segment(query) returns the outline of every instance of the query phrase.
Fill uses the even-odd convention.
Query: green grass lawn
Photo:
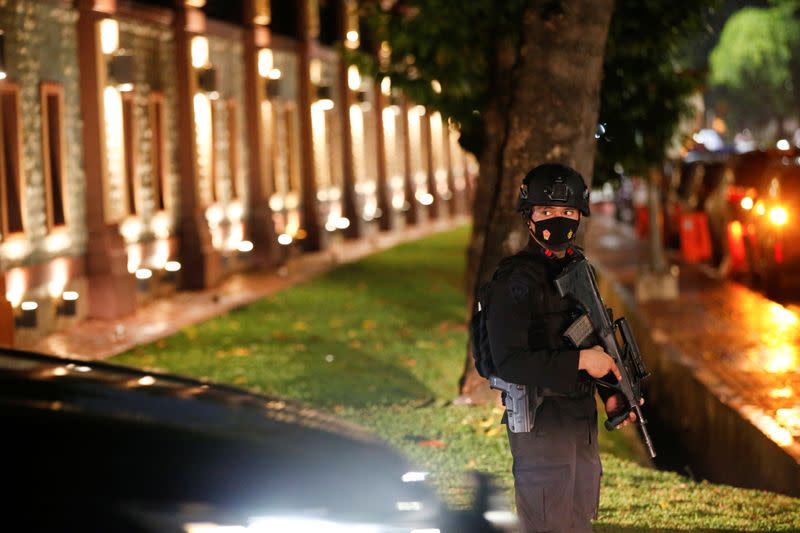
[[[444,498],[458,507],[469,500],[469,487],[461,473],[474,468],[494,474],[511,497],[510,457],[499,410],[493,406],[472,407],[452,405],[464,360],[467,339],[463,274],[469,228],[464,227],[392,249],[334,270],[310,282],[276,294],[261,301],[114,358],[114,362],[196,376],[302,401],[367,426],[388,440],[418,464],[432,472]],[[800,531],[800,500],[765,492],[690,481],[677,475],[641,466],[641,449],[631,443],[631,433],[601,431],[601,448],[604,470],[600,517],[595,527],[597,531]]]

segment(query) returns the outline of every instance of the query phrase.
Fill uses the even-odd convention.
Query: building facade
[[[343,239],[354,239],[467,212],[477,167],[458,145],[457,134],[438,113],[408,101],[385,80],[374,80],[343,61],[338,46],[361,47],[355,3],[350,0],[287,2],[243,1],[241,20],[220,20],[203,1],[139,3],[110,0],[0,0],[0,136],[0,295],[0,344],[23,346],[85,318],[115,319],[173,291],[211,288],[233,273],[252,268],[273,269],[292,255],[324,249]]]

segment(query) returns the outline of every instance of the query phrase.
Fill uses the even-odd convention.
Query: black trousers
[[[599,500],[600,479],[602,474],[597,441],[597,416],[594,397],[588,395],[584,398],[574,399],[559,397],[547,397],[538,410],[533,430],[528,433],[508,433],[513,460],[513,469],[517,510],[521,533],[538,532],[592,532],[591,519],[596,518]]]

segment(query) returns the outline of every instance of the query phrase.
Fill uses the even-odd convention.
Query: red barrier
[[[682,257],[686,262],[691,263],[700,262],[711,258],[711,244],[707,217],[705,213],[701,212],[695,212],[693,213],[683,213],[680,217],[680,241]]]

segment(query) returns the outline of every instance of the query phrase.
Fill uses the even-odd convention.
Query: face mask
[[[579,224],[579,220],[563,217],[555,217],[534,222],[535,228],[533,235],[539,243],[552,250],[563,250],[568,248],[576,233]]]

